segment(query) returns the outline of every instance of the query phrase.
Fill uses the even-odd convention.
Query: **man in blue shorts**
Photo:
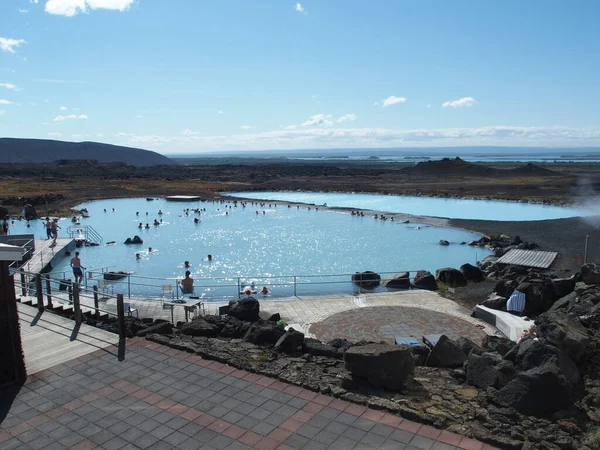
[[[83,279],[83,275],[82,268],[86,269],[84,268],[86,267],[81,266],[81,262],[79,256],[79,252],[76,252],[74,257],[71,260],[70,264],[72,268],[76,283],[81,283]]]

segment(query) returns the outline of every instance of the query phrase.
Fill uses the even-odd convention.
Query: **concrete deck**
[[[53,263],[64,257],[66,251],[70,251],[75,248],[75,241],[70,238],[59,238],[54,246],[51,244],[51,240],[36,239],[34,255],[29,261],[22,266],[23,270],[31,274],[36,274],[48,269],[51,269]]]
[[[37,308],[21,304],[18,305],[20,328],[26,367],[28,375],[30,375],[65,362],[94,352],[98,350],[111,348],[117,355],[118,336],[112,333],[83,324],[77,331],[73,321],[49,312],[39,313]]]

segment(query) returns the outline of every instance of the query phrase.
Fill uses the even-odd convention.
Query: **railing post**
[[[46,281],[46,286],[47,302],[47,306],[52,309],[53,308],[51,292],[51,279],[49,275],[48,275],[45,277]]]
[[[99,310],[99,305],[98,286],[94,284],[93,289],[94,304],[95,312],[95,316],[96,320],[99,320],[99,315],[100,317]]]
[[[124,309],[123,294],[117,294],[117,309],[118,319],[119,339],[125,339],[125,318]]]
[[[131,284],[130,279],[131,279],[130,275],[127,276],[128,286],[128,297],[130,300],[131,296]]]
[[[42,311],[44,310],[44,306],[43,295],[42,284],[41,273],[40,275],[39,273],[35,275],[36,295],[37,300],[38,304],[38,308],[41,312]]]
[[[67,285],[68,299],[69,303],[73,303],[73,284],[71,281],[67,281]]]
[[[20,279],[21,279],[22,295],[25,296],[27,295],[26,283],[25,279],[26,280],[25,274],[21,268]]]
[[[237,289],[238,299],[242,298],[241,297],[241,284],[239,276],[237,279]]]
[[[179,299],[179,280],[176,280],[175,293],[176,291],[176,298]]]
[[[72,288],[73,296],[73,304],[75,316],[75,319],[76,325],[81,325],[82,319],[81,315],[80,298],[80,289],[79,284],[75,283]]]
[[[294,276],[294,296],[297,296],[297,276]]]

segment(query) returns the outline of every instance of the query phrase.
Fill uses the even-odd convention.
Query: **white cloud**
[[[223,115],[224,113],[224,111],[220,110],[217,112],[217,115]]]
[[[54,133],[48,133],[48,136],[51,137],[59,137],[63,135],[60,133],[52,132]]]
[[[60,110],[62,111],[66,111],[67,109],[68,108],[64,106],[60,106]]]
[[[200,132],[191,130],[189,129],[185,129],[182,134],[185,136],[192,136],[200,134]]]
[[[59,15],[70,17],[77,15],[79,13],[84,13],[88,11],[88,8],[92,10],[97,9],[103,9],[123,11],[127,10],[135,0],[47,0],[45,7],[45,11],[50,14]]]
[[[6,38],[0,37],[0,50],[4,51],[5,52],[15,53],[15,48],[21,46],[19,45],[23,44],[27,42],[22,39],[16,39]]]
[[[295,130],[297,127],[294,125],[289,125],[291,126],[287,126],[283,129],[288,130]]]
[[[29,3],[37,4],[39,0],[29,0]]]
[[[88,119],[88,116],[83,114],[79,115],[72,114],[66,116],[60,115],[55,118],[54,119],[55,122],[61,122],[66,120],[81,119]]]
[[[315,114],[317,115],[310,116],[309,119],[302,124],[304,126],[317,126],[321,125],[325,126],[329,126],[333,125],[333,121],[329,120],[332,116],[331,114],[327,115],[323,114]]]
[[[28,10],[26,9],[18,9],[19,12],[25,14],[29,13],[28,12]]]
[[[346,121],[352,121],[356,120],[357,116],[353,113],[349,113],[347,114],[346,114],[337,119],[338,124],[339,123],[342,123]]]
[[[0,87],[3,87],[10,90],[18,90],[17,86],[13,84],[9,83],[0,83]]]
[[[14,103],[9,101],[8,100],[2,99],[0,99],[0,100],[0,105],[9,105]]]
[[[294,8],[297,12],[304,13],[305,11],[305,9],[301,3],[296,3],[295,7]]]
[[[402,97],[391,96],[381,101],[383,102],[382,103],[382,107],[387,107],[396,104],[400,103],[404,103],[406,100],[406,98]]]
[[[447,101],[442,104],[442,107],[450,107],[454,108],[461,107],[470,107],[476,104],[477,103],[475,99],[471,97],[465,97],[458,100],[451,101]]]
[[[251,126],[247,125],[242,125],[244,126],[239,127],[244,130],[248,130],[252,128]]]

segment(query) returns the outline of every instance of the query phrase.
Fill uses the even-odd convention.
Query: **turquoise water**
[[[236,284],[238,279],[256,279],[259,286],[266,284],[272,288],[272,297],[293,295],[293,286],[278,286],[277,283],[293,283],[293,278],[265,279],[270,276],[299,275],[296,294],[352,292],[350,277],[325,278],[331,274],[349,274],[358,271],[394,272],[423,269],[433,271],[438,268],[448,266],[458,267],[466,262],[473,263],[490,252],[458,243],[479,238],[476,234],[448,228],[438,228],[352,216],[346,213],[283,206],[263,207],[228,203],[147,201],[143,199],[119,199],[89,202],[78,206],[89,210],[90,218],[81,218],[81,225],[91,225],[103,238],[105,244],[97,247],[81,248],[82,263],[87,269],[113,266],[112,270],[136,272],[130,281],[132,295],[160,296],[160,285],[167,283],[164,279],[183,277],[185,260],[191,263],[192,277],[197,280],[196,293],[215,298],[238,295],[237,286],[222,286]],[[46,236],[42,221],[32,221],[29,229],[25,228],[25,222],[16,222],[10,234],[30,232],[41,238]],[[143,245],[123,245],[124,239],[138,235],[145,241]],[[205,208],[207,212],[185,216],[183,208]],[[71,277],[68,258],[53,270],[66,272]],[[60,236],[65,237],[66,230],[71,224],[69,219],[61,219]],[[126,280],[121,284],[115,284],[115,292],[129,293]],[[138,222],[150,223],[150,229],[137,229]],[[440,247],[439,239],[449,240],[453,245]],[[151,222],[162,217],[163,223],[155,227]],[[199,217],[202,221],[195,225],[193,217]],[[105,245],[109,241],[116,241],[117,245]],[[207,254],[212,254],[213,260],[207,261]],[[145,280],[136,276],[157,278]],[[136,261],[136,253],[140,253],[141,259]],[[228,276],[228,280],[215,279]]]
[[[593,213],[584,209],[502,201],[433,198],[425,197],[348,193],[296,192],[279,192],[235,192],[226,194],[235,197],[274,200],[321,205],[325,203],[330,207],[345,207],[389,212],[438,217],[507,221],[541,220],[593,215]]]

